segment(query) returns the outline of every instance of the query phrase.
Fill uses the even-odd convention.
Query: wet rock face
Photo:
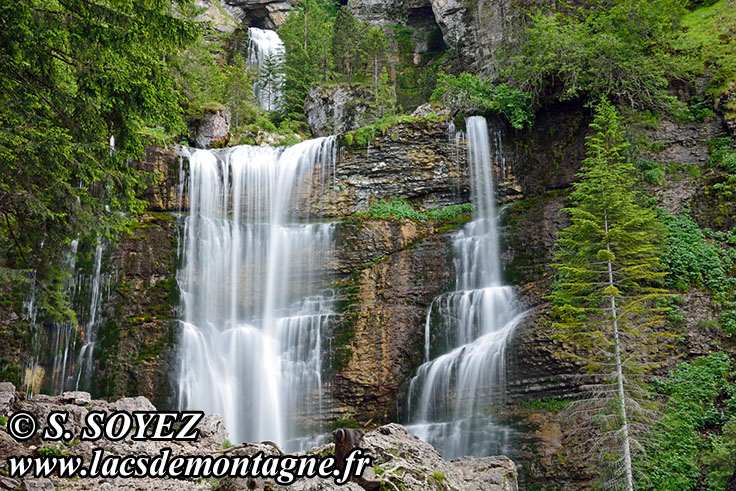
[[[310,89],[304,106],[305,114],[313,136],[317,137],[343,133],[356,129],[375,120],[369,113],[374,104],[370,101],[373,97],[369,88],[361,84],[340,84],[327,87],[314,86]]]
[[[339,238],[340,263],[348,270],[358,271],[346,288],[352,294],[336,339],[341,339],[342,333],[347,333],[347,340],[343,346],[333,346],[342,358],[342,365],[334,376],[332,393],[339,411],[361,420],[387,421],[396,419],[396,412],[401,386],[409,380],[412,369],[420,364],[423,350],[426,307],[434,297],[443,291],[453,271],[448,249],[449,233],[438,233],[429,226],[421,226],[409,221],[398,222],[373,221],[360,224],[346,225]]]
[[[230,111],[224,108],[213,108],[206,109],[202,117],[197,121],[192,129],[192,135],[191,140],[192,146],[204,149],[226,147],[230,140],[230,128],[231,116]]]
[[[173,147],[148,146],[142,159],[134,164],[135,169],[155,176],[155,183],[144,190],[140,198],[148,203],[147,210],[152,211],[173,211],[178,208],[176,188],[179,179],[178,172],[179,165]]]
[[[93,391],[101,396],[112,397],[143,395],[155,401],[164,407],[171,407],[172,390],[168,378],[172,372],[173,356],[177,335],[178,322],[176,318],[179,299],[179,291],[176,279],[177,255],[177,236],[175,218],[167,213],[142,215],[139,219],[139,225],[131,235],[122,239],[113,261],[115,274],[111,282],[114,289],[106,309],[106,321],[99,329],[95,355],[96,366]]]

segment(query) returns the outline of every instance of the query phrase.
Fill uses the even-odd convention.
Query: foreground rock
[[[19,411],[28,411],[40,422],[35,437],[20,443],[9,435],[4,422],[0,429],[0,489],[27,489],[51,491],[55,489],[86,490],[98,489],[119,490],[202,490],[215,488],[221,491],[252,490],[300,490],[305,491],[332,490],[353,491],[383,487],[388,489],[427,490],[517,491],[515,464],[505,457],[465,458],[448,462],[443,460],[434,448],[410,434],[399,424],[390,424],[364,434],[355,430],[357,446],[374,459],[374,466],[367,470],[362,479],[339,486],[330,479],[301,479],[288,486],[282,486],[269,479],[244,479],[226,478],[221,480],[160,478],[84,478],[62,479],[55,477],[44,479],[29,478],[20,480],[8,477],[8,458],[15,456],[64,455],[81,457],[87,465],[92,457],[93,447],[103,448],[106,455],[158,455],[166,448],[170,448],[172,456],[189,455],[213,455],[252,456],[260,452],[266,455],[280,455],[280,449],[269,442],[244,444],[228,448],[226,431],[219,415],[207,415],[199,424],[200,437],[196,442],[176,441],[133,441],[129,435],[118,441],[103,439],[93,443],[77,440],[55,444],[41,441],[39,435],[46,426],[46,420],[51,411],[66,411],[70,416],[65,428],[79,436],[85,418],[90,411],[152,411],[156,408],[144,397],[124,398],[114,402],[92,400],[87,392],[66,392],[59,396],[38,395],[29,400],[10,383],[0,383],[0,416],[6,418]],[[330,444],[305,452],[321,456],[334,455],[334,445]]]

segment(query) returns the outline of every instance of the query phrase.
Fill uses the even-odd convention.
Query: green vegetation
[[[50,444],[38,448],[37,452],[40,456],[45,457],[62,457],[68,454],[67,453],[63,444]]]
[[[177,2],[153,0],[144,3],[101,0],[91,5],[81,1],[68,2],[25,0],[3,4],[0,8],[3,27],[0,31],[0,166],[3,170],[0,185],[0,267],[5,278],[21,281],[32,272],[39,288],[38,303],[44,319],[73,319],[64,291],[64,255],[72,238],[96,241],[98,236],[111,237],[130,223],[124,212],[142,211],[142,204],[135,196],[141,185],[141,175],[130,168],[128,160],[141,154],[150,134],[175,134],[185,131],[178,93],[164,59],[167,55],[191,44],[199,33],[195,25],[186,20]],[[115,141],[115,152],[110,149],[111,135]]]
[[[706,94],[716,101],[723,100],[736,92],[736,10],[728,0],[720,0],[687,13],[682,19],[683,34],[677,39],[676,49],[686,55],[685,67],[690,76],[697,76],[712,72]],[[732,99],[723,106],[726,119],[736,120],[736,99]]]
[[[526,401],[521,401],[516,404],[520,407],[528,409],[539,409],[556,413],[561,411],[567,407],[574,399],[559,399],[552,397],[541,397],[543,398]]]
[[[677,38],[679,18],[685,11],[681,0],[624,0],[612,3],[587,3],[578,7],[564,6],[554,12],[538,10],[531,14],[531,26],[526,33],[528,37],[520,52],[509,56],[510,67],[506,74],[519,88],[533,94],[536,101],[551,91],[558,100],[585,98],[591,102],[603,97],[636,107],[670,107],[676,100],[665,92],[670,79],[683,73],[681,62],[673,55],[671,47]]]
[[[420,213],[407,201],[403,199],[394,197],[371,204],[367,212],[361,216],[368,219],[381,220],[398,220],[407,219],[415,221],[425,221],[429,219],[441,221],[451,221],[462,215],[468,214],[472,212],[473,208],[472,204],[468,203],[459,205],[451,205],[441,208],[430,209],[425,213]]]
[[[441,471],[437,470],[432,473],[433,474],[429,477],[429,481],[438,484],[443,482],[447,479],[446,478],[445,474]]]
[[[498,114],[505,118],[514,128],[521,129],[532,126],[534,115],[531,108],[531,94],[503,84],[494,85],[490,80],[484,80],[473,74],[464,72],[457,76],[440,73],[438,77],[437,86],[432,96],[432,100],[442,102],[449,107],[461,110],[468,113],[478,111]]]
[[[285,23],[278,31],[286,47],[284,95],[283,117],[288,119],[303,120],[303,107],[309,89],[315,85],[336,82],[351,82],[370,83],[378,116],[386,116],[394,111],[395,95],[388,73],[385,69],[387,48],[386,38],[382,29],[357,20],[349,7],[342,6],[331,0],[307,0],[292,8]]]
[[[647,478],[638,483],[642,490],[680,490],[707,489],[701,485],[704,476],[709,490],[723,490],[736,465],[736,386],[733,360],[725,353],[716,353],[687,363],[682,363],[665,378],[655,380],[652,385],[653,391],[667,398],[662,410],[663,416],[656,424],[647,445],[647,455],[636,462],[637,470]]]
[[[666,282],[670,288],[684,292],[693,287],[705,288],[713,294],[714,305],[721,307],[720,325],[729,336],[736,336],[736,278],[733,273],[736,266],[736,250],[730,242],[736,238],[733,233],[714,232],[700,229],[696,223],[691,220],[687,213],[677,216],[660,211],[661,219],[668,230],[667,241],[667,252],[662,259],[669,271]]]
[[[386,200],[380,201],[371,205],[367,213],[367,218],[372,219],[389,219],[396,220],[407,219],[417,221],[422,221],[427,219],[427,215],[418,212],[405,200],[393,197]]]
[[[665,273],[661,260],[663,229],[652,208],[642,206],[636,187],[634,166],[627,156],[621,118],[613,107],[605,100],[598,104],[591,128],[594,132],[587,140],[587,155],[571,194],[572,207],[567,208],[572,224],[560,233],[555,254],[558,277],[552,292],[555,337],[576,347],[574,352],[567,354],[585,365],[595,381],[586,389],[586,399],[576,402],[576,412],[589,418],[591,426],[597,429],[594,447],[601,464],[609,469],[607,478],[633,490],[632,456],[640,446],[636,443],[649,416],[643,409],[643,375],[655,366],[665,350],[667,334],[654,330],[663,322],[662,310],[654,301],[665,297],[665,291],[660,287]]]

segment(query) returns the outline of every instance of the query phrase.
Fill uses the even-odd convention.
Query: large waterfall
[[[285,48],[283,43],[275,31],[250,27],[248,31],[249,41],[247,57],[247,65],[256,72],[257,77],[253,87],[254,93],[259,102],[260,107],[267,110],[272,110],[277,107],[281,96],[281,85],[283,81],[283,76],[280,69],[283,63]]]
[[[467,119],[467,142],[472,198],[475,210],[474,219],[455,235],[453,240],[456,274],[454,291],[442,295],[434,299],[427,313],[425,336],[425,362],[410,383],[409,396],[410,431],[432,444],[448,459],[464,455],[480,456],[507,452],[509,429],[495,423],[490,416],[493,405],[503,402],[505,383],[505,352],[508,339],[523,315],[512,288],[502,284],[491,160],[492,155],[486,120],[478,116]]]
[[[216,151],[191,150],[186,185],[190,212],[184,220],[182,251],[184,264],[177,275],[182,293],[183,316],[179,355],[179,407],[220,413],[234,442],[272,440],[290,450],[300,446],[298,442],[310,434],[308,421],[320,412],[322,385],[321,374],[323,341],[333,310],[328,271],[333,250],[334,224],[309,220],[309,209],[325,188],[333,185],[337,146],[334,137],[306,141],[285,149],[245,146]]]

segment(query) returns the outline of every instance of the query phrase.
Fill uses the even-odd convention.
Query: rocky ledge
[[[367,432],[356,430],[337,430],[334,434],[339,446],[345,441],[344,435],[351,435],[351,446],[363,449],[365,454],[373,458],[373,466],[367,470],[359,481],[339,486],[330,480],[316,478],[299,480],[286,487],[268,479],[205,479],[192,480],[169,478],[81,478],[63,479],[54,477],[47,479],[26,478],[21,480],[8,477],[8,458],[14,456],[79,456],[88,464],[92,456],[93,444],[76,439],[65,443],[42,442],[38,436],[46,426],[46,419],[52,411],[66,411],[70,416],[65,428],[79,436],[86,415],[91,411],[110,413],[114,411],[154,411],[155,407],[145,397],[125,398],[112,402],[92,399],[87,392],[66,392],[59,396],[38,395],[29,399],[9,382],[1,382],[0,387],[0,489],[13,489],[51,491],[55,489],[84,490],[205,490],[214,489],[222,491],[257,490],[329,490],[358,491],[365,489],[514,491],[518,490],[516,467],[507,457],[464,458],[445,462],[433,447],[412,435],[402,426],[392,423]],[[280,455],[281,451],[273,442],[245,443],[231,448],[220,415],[214,414],[203,417],[198,426],[201,435],[197,441],[133,441],[129,435],[118,441],[104,439],[94,442],[94,446],[104,449],[105,455],[159,455],[164,448],[171,448],[171,455],[223,455],[252,456],[259,452],[268,455]],[[40,424],[35,437],[19,443],[7,433],[7,418],[19,411],[26,411],[34,415]],[[335,453],[335,444],[308,450],[305,454],[331,455]]]

